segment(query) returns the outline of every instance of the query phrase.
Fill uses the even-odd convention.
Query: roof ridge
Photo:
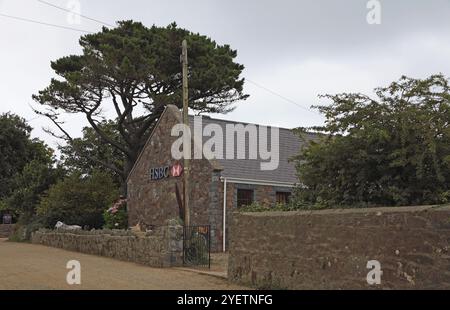
[[[219,121],[227,123],[231,123],[247,125],[263,126],[266,127],[277,128],[281,130],[292,131],[296,129],[294,128],[289,128],[277,126],[260,124],[256,123],[246,122],[231,120],[226,119],[214,118],[210,116],[206,115],[195,115],[189,114],[190,117],[193,117],[200,116],[207,119]]]

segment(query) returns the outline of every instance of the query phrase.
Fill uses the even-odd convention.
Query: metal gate
[[[183,243],[183,264],[186,266],[197,266],[210,268],[210,260],[211,236],[210,225],[204,225],[200,226],[198,225],[196,226],[184,226]]]

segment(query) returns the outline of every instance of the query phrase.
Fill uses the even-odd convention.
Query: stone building
[[[192,225],[211,225],[211,245],[213,251],[226,251],[228,226],[233,211],[242,206],[256,202],[270,205],[287,202],[294,186],[298,182],[293,164],[287,160],[297,154],[302,144],[301,139],[287,129],[275,128],[279,134],[279,151],[278,164],[275,170],[263,170],[261,165],[269,160],[262,160],[259,151],[256,158],[249,156],[252,152],[249,147],[251,130],[244,132],[243,139],[239,139],[238,134],[233,133],[234,145],[232,152],[225,155],[235,155],[231,158],[227,156],[222,159],[195,158],[195,151],[202,150],[202,146],[210,137],[203,137],[203,130],[209,126],[225,133],[229,126],[235,125],[243,127],[250,125],[203,117],[200,132],[200,143],[192,139],[192,153],[190,181],[190,216]],[[146,228],[162,225],[167,219],[183,217],[183,193],[182,160],[173,159],[172,148],[175,142],[180,140],[178,135],[172,136],[171,132],[175,125],[183,123],[181,113],[175,106],[171,105],[165,109],[141,153],[128,178],[128,210],[130,227],[139,224]],[[266,128],[267,149],[272,150],[271,128],[258,125],[252,125],[259,133]],[[191,116],[190,121],[192,136],[199,132],[194,123],[198,120]],[[235,159],[239,150],[245,151],[245,159]],[[227,149],[230,145],[223,145],[223,153]],[[258,136],[257,148],[262,144]],[[230,141],[224,139],[226,144]]]

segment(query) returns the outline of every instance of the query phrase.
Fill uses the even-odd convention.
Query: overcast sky
[[[366,21],[368,0],[190,0],[80,0],[81,14],[112,24],[118,20],[134,19],[148,25],[165,26],[174,21],[181,27],[210,36],[220,44],[229,44],[238,51],[238,62],[245,65],[244,77],[248,79],[245,90],[251,97],[244,102],[239,102],[235,111],[220,118],[285,127],[311,126],[323,123],[321,116],[304,108],[324,102],[317,98],[318,94],[346,92],[362,92],[371,95],[373,88],[386,85],[404,74],[416,78],[422,78],[441,72],[448,76],[450,72],[450,0],[381,0],[381,25],[371,25]],[[50,146],[55,147],[55,139],[45,134],[41,127],[51,126],[45,119],[36,117],[29,106],[33,104],[31,95],[47,86],[53,74],[49,65],[51,60],[81,51],[78,44],[79,32],[20,21],[0,16],[0,113],[11,111],[27,119],[34,128],[33,136],[46,140]],[[102,27],[97,23],[84,19],[78,24],[69,24],[67,13],[34,0],[0,0],[0,13],[90,31],[99,31]],[[84,123],[83,118],[71,115],[67,118],[70,132],[77,137]],[[66,9],[73,0],[44,0]]]

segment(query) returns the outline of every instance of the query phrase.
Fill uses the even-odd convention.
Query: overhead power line
[[[284,100],[290,103],[295,105],[300,108],[314,114],[320,115],[319,113],[315,111],[303,106],[292,100],[266,87],[246,78],[247,81],[260,88],[274,95],[279,97]],[[70,10],[63,8],[43,0],[36,0],[39,2],[53,7],[64,11],[72,13],[89,20],[105,25],[105,26],[114,27],[116,27],[110,24],[90,17],[80,14],[75,13]]]
[[[93,32],[81,29],[65,26],[50,23],[34,20],[30,19],[16,16],[9,15],[1,13],[0,12],[0,16],[16,20],[21,21],[43,25],[57,28],[62,29],[69,30],[86,33],[93,33]]]
[[[94,32],[76,28],[72,27],[53,24],[25,18],[0,13],[0,16],[21,21],[49,26],[61,29],[69,30],[86,33],[94,33]],[[304,110],[317,115],[321,115],[319,113],[306,107],[301,105],[294,101],[266,87],[251,80],[246,77],[246,80],[257,87],[262,89],[286,101],[287,102],[292,104]],[[58,9],[67,12],[74,14],[86,19],[96,22],[105,26],[112,27],[116,27],[109,23],[80,14],[67,9],[42,0],[36,0],[41,3]]]
[[[41,3],[55,8],[72,14],[79,16],[88,20],[90,20],[108,27],[115,27],[114,25],[110,24],[94,18],[92,18],[82,14],[74,12],[68,9],[61,7],[49,2],[41,0],[36,0]]]
[[[304,106],[299,104],[296,102],[274,91],[249,79],[247,78],[244,79],[257,87],[262,89],[294,105],[304,110],[315,114],[320,115],[319,113]]]

